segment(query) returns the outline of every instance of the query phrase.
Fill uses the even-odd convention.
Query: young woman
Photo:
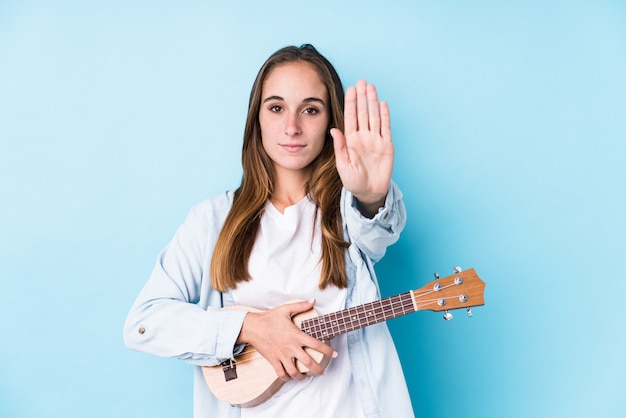
[[[127,347],[156,355],[183,359],[195,366],[194,417],[412,417],[413,412],[397,354],[385,322],[335,337],[328,345],[300,330],[291,317],[314,308],[321,315],[376,300],[380,297],[373,265],[398,238],[407,218],[399,189],[391,180],[394,154],[388,105],[378,101],[375,87],[362,80],[345,92],[333,66],[311,45],[284,48],[272,54],[259,71],[251,92],[242,153],[243,176],[240,188],[197,204],[158,258],[155,268],[133,306],[125,324],[124,336]],[[259,405],[241,409],[218,400],[207,387],[201,366],[214,366],[237,356],[247,343],[266,359],[283,387]],[[333,359],[325,369],[305,346]],[[249,306],[257,311],[220,309],[232,305]],[[304,375],[296,365],[303,365],[310,371]]]

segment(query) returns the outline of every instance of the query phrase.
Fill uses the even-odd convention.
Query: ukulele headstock
[[[469,316],[472,316],[471,307],[484,305],[484,292],[485,284],[479,277],[473,268],[464,271],[459,267],[455,267],[454,274],[441,278],[436,274],[437,279],[431,282],[419,289],[412,291],[414,302],[419,310],[444,311],[444,319],[448,320],[453,318],[449,310],[466,308]]]

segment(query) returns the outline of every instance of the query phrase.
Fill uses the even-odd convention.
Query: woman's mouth
[[[295,152],[299,151],[304,148],[305,148],[305,145],[301,144],[280,144],[280,146],[284,149],[289,152]]]

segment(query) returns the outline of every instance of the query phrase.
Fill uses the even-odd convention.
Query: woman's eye
[[[269,107],[269,110],[273,112],[280,112],[282,109],[282,107],[278,105],[273,105]]]
[[[309,107],[304,110],[304,113],[312,115],[316,114],[320,111],[318,109],[313,107]]]

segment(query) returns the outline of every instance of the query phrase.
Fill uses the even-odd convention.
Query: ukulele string
[[[384,299],[371,302],[342,311],[307,319],[301,322],[301,330],[317,339],[324,340],[331,339],[338,335],[378,323],[396,317],[400,312],[400,315],[415,312],[413,301],[408,292],[407,293]]]
[[[259,352],[251,345],[247,344],[243,351],[235,356],[235,366],[245,364],[257,360],[264,359],[262,355],[254,356]],[[239,359],[245,355],[250,355],[252,356],[246,359]],[[220,365],[216,365],[215,367],[220,367]]]
[[[426,295],[440,292],[442,290],[447,289],[451,287],[458,286],[458,285],[453,283],[445,286],[443,286],[438,290],[432,289],[421,291],[423,292],[415,291],[413,292],[415,295],[422,296]]]
[[[422,297],[427,295],[432,294],[438,293],[445,289],[452,288],[450,287],[459,286],[456,284],[452,284],[444,286],[443,286],[438,290],[433,289],[425,290],[421,292],[416,291],[412,292],[418,297]]]

